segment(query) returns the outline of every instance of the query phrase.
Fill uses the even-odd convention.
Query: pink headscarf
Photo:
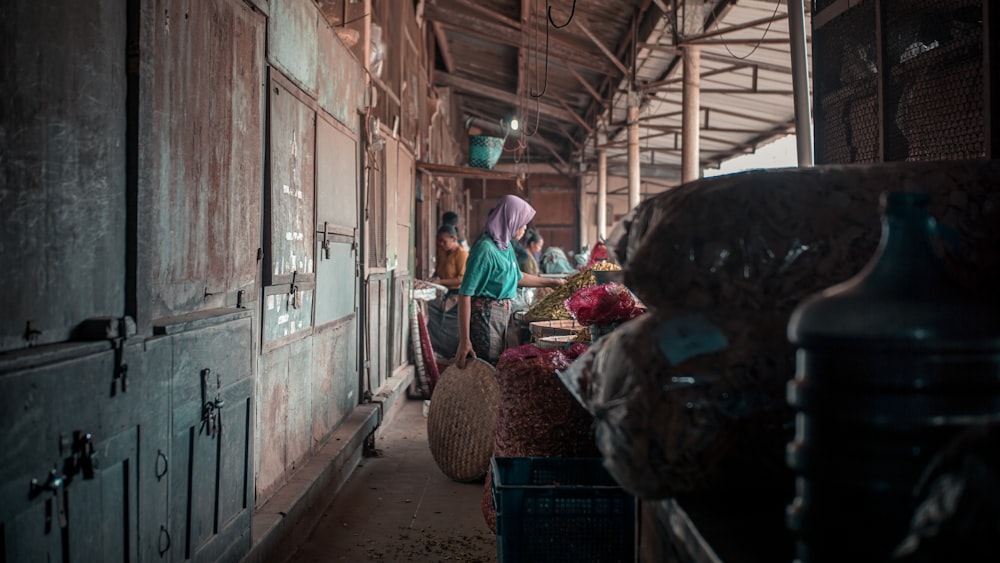
[[[533,207],[521,198],[513,195],[505,195],[489,213],[484,230],[484,233],[490,236],[501,250],[505,250],[516,231],[528,224],[536,213]]]

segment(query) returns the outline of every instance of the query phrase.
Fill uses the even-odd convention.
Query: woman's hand
[[[460,369],[464,369],[466,366],[468,357],[470,356],[474,359],[477,357],[475,352],[469,339],[465,339],[459,343],[454,360],[454,362]]]
[[[546,287],[554,288],[558,288],[566,283],[564,278],[543,278],[548,280]]]

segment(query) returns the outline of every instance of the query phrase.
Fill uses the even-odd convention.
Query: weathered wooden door
[[[249,550],[253,486],[251,474],[253,363],[252,314],[248,311],[235,311],[227,315],[157,328],[163,332],[172,333],[171,392],[171,451],[173,468],[170,481],[172,546],[170,552],[170,561],[235,561]]]
[[[321,441],[360,402],[362,392],[358,375],[357,349],[359,316],[360,262],[359,198],[361,151],[356,134],[346,125],[321,111],[317,120],[316,141],[316,294],[315,319],[316,333],[313,354],[313,440]]]
[[[170,347],[160,339],[123,346],[124,353],[113,350],[108,342],[66,344],[60,348],[7,359],[0,369],[0,426],[5,430],[0,436],[0,561],[22,562],[157,561],[169,548],[167,470],[168,373],[170,362]],[[128,365],[127,387],[121,386],[121,364]]]
[[[126,229],[125,145],[126,141],[126,41],[125,0],[98,0],[83,8],[75,0],[54,0],[41,3],[31,0],[4,0],[0,9],[0,189],[0,271],[4,272],[0,337],[0,352],[69,340],[76,326],[87,318],[125,314],[126,249],[123,238]]]

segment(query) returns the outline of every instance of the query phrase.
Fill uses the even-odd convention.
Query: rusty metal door
[[[144,8],[153,27],[147,37],[152,76],[140,79],[149,89],[140,102],[148,105],[148,122],[140,121],[139,142],[140,186],[138,206],[140,210],[138,268],[140,277],[138,303],[152,303],[154,319],[254,300],[259,291],[258,283],[263,175],[265,17],[240,0],[159,0]]]
[[[0,561],[157,561],[169,548],[167,470],[169,400],[166,391],[171,350],[162,340],[134,341],[117,351],[107,342],[89,342],[14,358],[8,357],[0,367],[0,424],[5,430],[0,436]],[[127,388],[115,376],[123,362],[128,368]]]
[[[252,464],[253,365],[252,312],[237,311],[227,315],[183,325],[159,326],[157,330],[171,335],[173,350],[171,369],[171,463],[173,467],[170,478],[172,546],[169,561],[199,561],[236,560],[249,551],[253,491]]]
[[[43,3],[29,0],[4,0],[0,20],[0,162],[0,269],[3,273],[3,313],[0,317],[0,351],[69,340],[76,325],[90,317],[119,316],[125,314],[126,246],[123,240],[126,230],[126,41],[125,0],[102,0],[87,4],[85,10],[74,0],[57,0]]]

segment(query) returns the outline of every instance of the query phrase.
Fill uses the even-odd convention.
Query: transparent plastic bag
[[[594,416],[597,442],[607,469],[624,488],[644,499],[658,499],[712,488],[718,490],[737,484],[785,477],[783,449],[791,437],[792,414],[784,399],[784,386],[794,371],[794,353],[782,334],[786,318],[780,315],[698,314],[670,315],[653,311],[628,322],[595,343],[568,368],[559,374],[564,384]]]

